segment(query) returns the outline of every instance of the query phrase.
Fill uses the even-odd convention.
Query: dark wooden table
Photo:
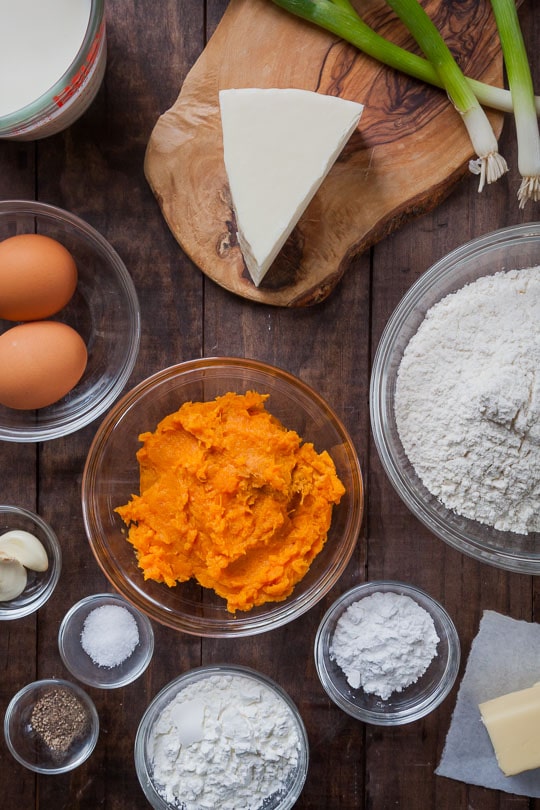
[[[322,304],[303,310],[283,310],[251,303],[231,295],[206,279],[181,251],[168,230],[143,175],[143,153],[156,117],[172,104],[185,77],[225,10],[227,0],[116,0],[108,3],[108,66],[104,84],[92,108],[66,132],[37,143],[0,142],[0,198],[27,198],[56,204],[79,215],[103,233],[122,256],[136,284],[142,308],[143,333],[140,354],[129,385],[172,363],[206,355],[243,355],[275,363],[300,377],[324,395],[350,430],[361,460],[366,486],[365,520],[353,560],[333,591],[310,612],[282,629],[250,638],[230,640],[201,639],[155,625],[156,647],[152,664],[142,679],[121,690],[89,690],[99,712],[102,732],[91,760],[73,773],[57,777],[37,777],[14,761],[0,740],[0,810],[97,810],[140,810],[148,806],[138,784],[133,763],[133,739],[143,711],[156,692],[179,673],[201,663],[232,662],[252,666],[281,683],[297,704],[306,723],[311,749],[310,770],[298,808],[480,810],[540,808],[540,802],[467,785],[435,776],[458,689],[427,719],[391,730],[358,723],[332,705],[317,680],[312,651],[316,628],[325,610],[339,593],[364,579],[393,578],[419,585],[444,604],[457,625],[463,652],[461,675],[484,608],[522,619],[540,620],[540,587],[533,577],[508,573],[466,558],[434,537],[409,513],[385,477],[370,435],[368,404],[370,366],[383,326],[407,288],[431,263],[464,241],[496,228],[537,219],[539,209],[531,204],[520,213],[514,200],[518,182],[513,122],[505,124],[501,148],[512,167],[508,178],[479,196],[475,178],[466,177],[437,209],[410,222],[354,262],[333,294]],[[1,501],[35,510],[54,526],[62,544],[64,561],[61,580],[51,600],[34,616],[0,625],[0,716],[13,694],[27,683],[42,677],[69,677],[60,660],[56,642],[58,627],[67,609],[82,596],[110,589],[92,555],[85,536],[80,507],[81,474],[97,422],[75,434],[40,445],[0,443]],[[532,54],[540,46],[540,19],[531,0],[519,12]],[[540,62],[534,67],[540,88]]]

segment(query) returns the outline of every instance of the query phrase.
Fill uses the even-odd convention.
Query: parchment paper
[[[436,774],[468,783],[535,798],[540,797],[540,768],[510,777],[505,777],[498,765],[488,733],[481,719],[478,703],[510,692],[529,687],[540,680],[540,624],[516,620],[491,611],[484,611],[478,633],[472,644],[465,672],[458,694],[443,753]]]

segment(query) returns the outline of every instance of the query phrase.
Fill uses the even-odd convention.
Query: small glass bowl
[[[99,734],[99,718],[93,702],[87,694],[77,685],[61,679],[46,679],[31,683],[22,688],[12,699],[7,708],[4,719],[4,732],[8,749],[16,760],[27,768],[35,772],[45,774],[61,774],[77,768],[90,756],[95,747]],[[58,690],[77,700],[84,713],[84,730],[74,738],[70,745],[52,751],[42,737],[37,733],[32,724],[32,713],[37,703],[51,693]]]
[[[147,668],[152,658],[154,647],[154,633],[150,622],[146,616],[137,610],[119,595],[103,593],[86,597],[71,607],[64,617],[59,628],[58,641],[60,655],[65,666],[76,679],[90,686],[105,689],[112,689],[122,687],[136,680]],[[139,641],[132,654],[119,664],[111,667],[96,664],[81,644],[81,635],[86,618],[92,611],[106,605],[110,605],[125,608],[137,622]]]
[[[354,587],[339,597],[325,614],[317,631],[314,648],[315,662],[320,681],[330,698],[344,711],[353,717],[367,723],[384,726],[402,725],[422,718],[435,709],[444,699],[452,688],[458,673],[460,661],[460,644],[456,629],[449,615],[440,604],[423,591],[413,586],[391,581],[375,581]],[[424,674],[414,683],[400,692],[395,692],[386,700],[350,686],[343,671],[336,661],[330,658],[330,649],[337,622],[350,605],[377,592],[390,592],[408,596],[429,613],[433,621],[439,640],[435,656]]]
[[[54,531],[40,516],[20,507],[9,505],[0,505],[0,536],[11,530],[22,530],[33,534],[42,544],[47,554],[48,560],[48,567],[46,571],[40,572],[27,569],[28,580],[24,591],[17,597],[9,601],[0,601],[0,620],[12,620],[21,618],[36,611],[45,604],[52,594],[59,580],[62,564],[61,547]]]
[[[255,360],[223,357],[189,361],[165,369],[144,380],[119,400],[107,415],[96,433],[88,454],[82,480],[82,509],[87,537],[98,563],[114,589],[153,620],[183,632],[210,637],[236,637],[264,632],[286,624],[304,613],[325,596],[344,570],[356,546],[363,516],[363,485],[359,461],[352,441],[341,421],[321,396],[299,379],[280,369]],[[267,410],[288,429],[295,430],[304,441],[312,442],[317,452],[328,451],[346,491],[339,504],[334,506],[326,543],[290,596],[282,602],[271,602],[234,614],[227,610],[225,601],[209,589],[203,589],[193,580],[172,587],[144,578],[133,548],[126,538],[126,527],[115,510],[139,490],[139,466],[136,455],[140,447],[139,435],[145,431],[153,431],[165,416],[174,412],[186,401],[209,401],[227,392],[243,393],[252,390],[268,395]]]
[[[67,323],[81,335],[87,346],[88,362],[82,378],[72,390],[56,403],[37,410],[19,410],[0,405],[0,440],[19,442],[35,442],[58,438],[78,430],[90,423],[109,408],[122,391],[136,361],[140,338],[140,310],[134,284],[124,264],[112,246],[93,228],[75,215],[39,201],[0,201],[0,241],[15,235],[34,232],[54,238],[67,248],[74,258],[78,268],[78,281],[75,294],[65,307],[50,319]],[[0,334],[12,327],[15,323],[0,319]]]
[[[178,810],[178,803],[170,804],[159,792],[153,776],[152,758],[150,750],[153,728],[164,710],[180,691],[193,684],[214,676],[228,676],[254,682],[266,687],[289,709],[291,719],[296,729],[299,741],[299,754],[297,764],[281,791],[267,798],[264,802],[264,810],[290,810],[299,798],[306,780],[309,762],[309,745],[306,730],[299,711],[287,693],[271,679],[250,668],[233,665],[213,665],[199,667],[188,671],[172,681],[161,690],[148,706],[140,722],[135,739],[134,754],[136,771],[142,789],[146,798],[154,810]]]
[[[446,255],[423,273],[407,292],[387,322],[375,354],[370,385],[370,416],[375,444],[383,467],[393,487],[411,512],[432,532],[450,546],[471,557],[507,570],[531,574],[540,574],[540,536],[538,532],[521,535],[513,532],[503,531],[462,516],[447,508],[425,487],[405,453],[398,432],[394,406],[397,375],[405,349],[423,321],[429,309],[445,297],[480,278],[500,272],[537,266],[540,262],[540,223],[531,223],[500,229],[470,241]]]

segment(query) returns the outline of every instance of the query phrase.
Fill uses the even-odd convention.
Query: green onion
[[[540,198],[540,136],[536,111],[533,84],[525,46],[514,0],[491,0],[501,43],[513,103],[518,147],[518,166],[522,179],[518,194],[519,205],[522,209],[530,198],[537,202]]]
[[[350,1],[351,0],[331,0],[335,5],[340,7],[350,12],[355,13],[356,13]]]
[[[441,89],[443,85],[439,76],[428,60],[409,52],[380,36],[357,15],[348,0],[272,0],[275,5],[332,33],[353,45],[367,55],[390,67]],[[493,109],[508,113],[513,111],[512,97],[509,91],[467,77],[467,81],[480,103]],[[536,113],[540,115],[540,98],[535,97]]]
[[[485,183],[493,183],[508,170],[506,162],[499,152],[496,138],[488,118],[450,51],[433,22],[417,0],[387,0],[388,5],[393,9],[414,37],[438,75],[456,109],[461,115],[478,158],[470,162],[469,166],[472,172],[480,175],[479,192],[483,190]]]

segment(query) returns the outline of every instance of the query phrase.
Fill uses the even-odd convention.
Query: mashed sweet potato
[[[288,430],[264,408],[267,395],[250,392],[244,395],[228,393],[210,402],[189,402],[160,422],[155,432],[142,433],[139,438],[143,445],[137,454],[140,470],[140,493],[116,510],[128,527],[128,539],[134,547],[145,578],[172,585],[194,577],[204,587],[211,588],[227,601],[228,611],[247,610],[266,602],[284,600],[305,574],[326,540],[334,504],[338,504],[345,491],[328,452],[317,453],[311,443],[304,443],[295,431]]]

